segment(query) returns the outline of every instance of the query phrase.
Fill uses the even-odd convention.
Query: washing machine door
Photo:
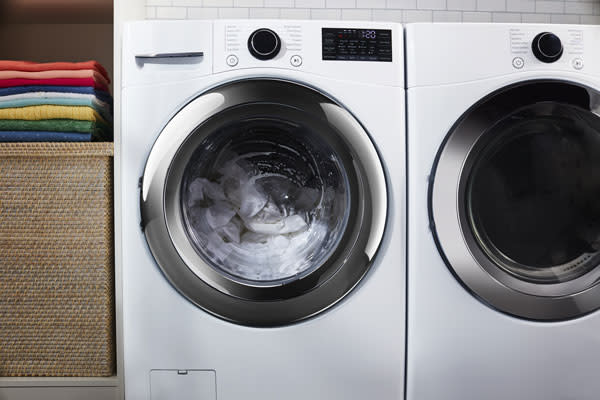
[[[465,286],[481,299],[498,310],[520,317],[537,320],[558,320],[577,317],[600,308],[600,119],[600,95],[597,90],[574,83],[558,81],[530,81],[499,90],[472,107],[453,127],[438,155],[430,188],[430,209],[436,240],[450,268]]]
[[[278,80],[242,80],[218,87],[201,95],[182,108],[162,130],[147,161],[142,183],[141,210],[145,235],[157,263],[175,288],[199,307],[229,321],[252,326],[276,326],[295,322],[324,311],[345,296],[364,276],[372,263],[383,236],[387,211],[387,193],[383,169],[375,148],[364,128],[348,111],[327,96],[300,84]]]

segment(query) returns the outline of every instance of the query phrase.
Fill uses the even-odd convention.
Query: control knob
[[[268,60],[277,56],[281,48],[281,41],[276,32],[266,28],[262,28],[253,32],[248,39],[248,48],[251,54],[256,58],[262,60]]]
[[[533,38],[532,46],[532,50],[536,58],[545,63],[551,63],[559,60],[563,53],[563,47],[560,38],[551,32],[542,32]]]

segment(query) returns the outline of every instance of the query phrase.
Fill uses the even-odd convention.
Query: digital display
[[[392,30],[368,29],[322,28],[322,60],[370,61],[375,61],[392,62]]]
[[[376,31],[374,30],[362,30],[360,36],[361,34],[361,38],[368,39],[376,39]]]

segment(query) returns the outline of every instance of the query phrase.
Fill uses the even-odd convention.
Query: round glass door
[[[469,224],[479,245],[499,267],[520,279],[540,283],[562,283],[581,277],[594,269],[600,261],[600,188],[600,124],[574,106],[550,103],[538,103],[520,109],[507,121],[494,128],[490,135],[497,139],[487,144],[473,164],[471,175],[467,183],[466,203]]]
[[[598,94],[590,88],[565,82],[526,82],[501,90],[485,99],[468,112],[453,130],[439,156],[432,192],[432,214],[434,218],[438,243],[453,270],[469,290],[495,308],[513,315],[530,319],[551,320],[571,318],[588,313],[600,307],[600,204],[597,200],[600,195],[600,117],[597,113]],[[439,196],[448,196],[452,190],[456,208],[451,211],[451,204]],[[449,240],[449,235],[460,233],[463,241]],[[453,189],[441,179],[459,182]],[[441,214],[451,212],[455,218],[442,218]]]
[[[360,124],[342,107],[322,94],[299,84],[277,80],[256,79],[229,83],[203,94],[184,107],[163,129],[149,157],[143,179],[141,208],[146,237],[157,263],[176,289],[194,303],[209,312],[232,322],[256,326],[274,326],[296,322],[326,310],[346,295],[366,275],[383,235],[387,205],[387,196],[383,169],[372,142]]]
[[[342,160],[333,147],[319,137],[320,132],[286,119],[281,115],[275,117],[259,115],[226,124],[203,141],[192,155],[185,168],[181,188],[181,207],[188,237],[201,257],[218,271],[240,281],[247,281],[253,284],[281,285],[312,273],[329,258],[340,242],[348,224],[351,196],[350,181]]]

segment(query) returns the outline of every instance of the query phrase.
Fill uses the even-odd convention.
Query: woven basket
[[[113,143],[0,143],[0,376],[61,376],[84,377],[112,376],[115,371],[114,315],[114,278],[112,165]]]

